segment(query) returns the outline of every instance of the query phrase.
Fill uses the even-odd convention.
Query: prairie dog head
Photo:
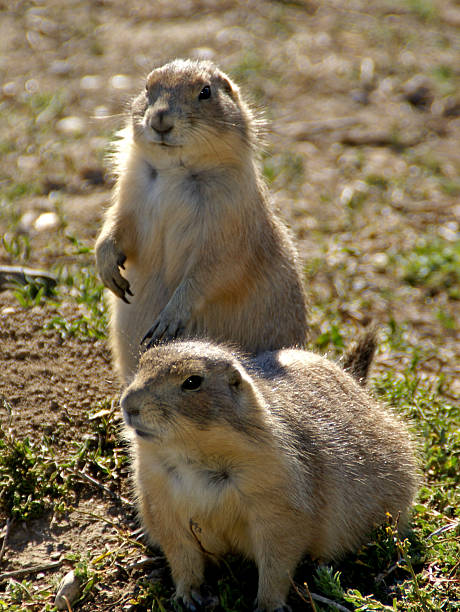
[[[176,342],[157,346],[147,351],[141,358],[137,375],[122,395],[121,405],[125,422],[139,437],[160,442],[180,438],[190,432],[203,432],[215,427],[229,427],[249,435],[257,431],[260,413],[260,403],[257,399],[257,392],[251,379],[241,364],[225,349],[202,342]]]
[[[132,119],[135,142],[156,155],[181,156],[199,152],[203,157],[210,156],[218,157],[227,149],[241,148],[242,144],[251,145],[254,139],[254,120],[249,109],[240,96],[239,89],[226,75],[210,62],[177,59],[154,70],[147,76],[145,90],[132,102]]]

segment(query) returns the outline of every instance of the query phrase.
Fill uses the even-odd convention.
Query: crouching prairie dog
[[[250,359],[222,346],[198,341],[177,341],[152,348],[141,357],[138,374],[122,396],[121,403],[133,457],[135,488],[139,514],[149,540],[163,549],[171,568],[177,596],[190,609],[199,602],[206,555],[214,559],[232,550],[255,560],[259,573],[257,604],[260,611],[284,610],[291,577],[303,554],[323,560],[332,560],[359,546],[375,525],[384,521],[388,511],[404,525],[417,487],[417,471],[413,446],[406,426],[389,409],[374,401],[360,384],[336,364],[316,354],[294,349],[263,353]]]
[[[114,158],[118,177],[111,206],[96,244],[96,263],[101,280],[111,291],[111,342],[116,365],[125,383],[133,376],[139,357],[139,344],[146,334],[152,343],[161,338],[198,336],[237,344],[251,352],[305,344],[308,330],[306,300],[294,246],[287,230],[272,208],[257,162],[257,122],[234,82],[210,62],[176,60],[150,72],[145,89],[133,102],[130,119],[120,138]]]

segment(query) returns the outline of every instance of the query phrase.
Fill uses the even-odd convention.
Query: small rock
[[[98,75],[89,74],[84,76],[80,79],[80,87],[85,90],[90,91],[96,91],[102,88],[103,84],[102,78]]]
[[[72,66],[70,62],[63,60],[55,60],[50,64],[49,71],[51,73],[60,76],[67,76],[72,70]]]
[[[70,604],[73,602],[80,596],[80,588],[81,586],[79,578],[75,574],[74,570],[72,570],[66,574],[59,585],[54,604],[57,610],[68,610],[67,600]]]
[[[362,85],[365,89],[371,89],[374,87],[375,73],[375,63],[373,59],[369,57],[366,57],[362,59],[360,66],[360,81]]]
[[[122,74],[118,74],[113,76],[110,80],[110,84],[113,89],[122,90],[130,89],[132,85],[132,82],[130,77],[126,75]]]
[[[17,83],[14,81],[10,81],[6,83],[5,83],[2,88],[3,94],[4,95],[8,97],[13,97],[17,95],[19,91],[19,87]]]
[[[74,116],[67,116],[57,122],[56,126],[57,130],[65,134],[71,135],[81,133],[85,130],[85,122],[80,117]]]
[[[33,225],[38,216],[36,212],[28,210],[21,217],[19,221],[18,228],[20,232],[30,233],[33,227]]]
[[[0,312],[0,314],[4,315],[8,315],[16,313],[15,312],[15,308],[10,306],[6,306],[8,307],[3,307]]]
[[[41,213],[34,223],[34,229],[38,232],[51,231],[59,227],[60,223],[59,217],[56,213],[52,212]]]
[[[382,272],[386,270],[389,264],[389,258],[387,254],[383,252],[378,252],[370,255],[369,260],[372,266],[378,270],[378,271]]]

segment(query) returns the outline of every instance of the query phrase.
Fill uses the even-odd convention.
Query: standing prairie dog
[[[112,206],[108,209],[102,230],[96,244],[97,269],[102,281],[111,291],[111,341],[116,365],[125,383],[134,375],[139,356],[139,343],[147,333],[152,343],[161,338],[170,339],[178,335],[203,337],[236,343],[250,353],[304,344],[308,335],[307,307],[295,250],[286,228],[272,209],[256,161],[256,121],[234,83],[212,63],[176,59],[148,74],[145,90],[132,103],[131,121],[121,133],[115,160],[118,177]]]
[[[171,568],[178,598],[191,609],[199,602],[206,552],[212,560],[232,550],[254,559],[259,569],[258,609],[270,612],[284,610],[291,577],[303,555],[331,561],[361,544],[374,526],[385,521],[387,511],[404,526],[417,486],[417,470],[412,443],[406,426],[385,407],[373,400],[358,382],[336,364],[314,353],[292,349],[263,353],[255,358],[245,358],[222,346],[196,341],[178,341],[152,348],[142,356],[136,377],[120,399],[133,457],[135,488],[140,519],[151,542],[162,547]]]

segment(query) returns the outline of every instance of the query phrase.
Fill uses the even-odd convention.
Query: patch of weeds
[[[247,86],[247,91],[251,92],[253,98],[256,102],[264,100],[265,96],[265,78],[267,71],[267,64],[264,57],[255,49],[249,49],[243,54],[239,63],[229,72],[236,82]],[[274,70],[272,65],[270,76],[271,80],[278,80],[279,76]]]
[[[172,587],[168,589],[162,581],[155,581],[155,582],[145,579],[141,579],[136,586],[136,591],[128,601],[131,606],[135,606],[136,611],[146,611],[165,612],[172,609],[168,602],[172,599],[173,593]],[[167,605],[167,608],[163,605]]]
[[[78,601],[80,603],[87,599],[98,580],[98,573],[91,564],[86,558],[79,560],[76,564],[74,568],[75,576],[79,580],[82,587],[82,594]]]
[[[445,95],[455,94],[457,88],[455,80],[455,73],[452,67],[448,65],[442,64],[433,69],[432,73],[438,84],[438,86],[442,95],[447,96]]]
[[[296,188],[303,182],[305,172],[302,156],[290,152],[285,152],[277,156],[264,157],[262,173],[266,180],[270,183],[277,181],[281,186]]]
[[[116,417],[118,413],[118,404],[108,400],[97,405],[94,412],[89,413],[88,418],[92,431],[83,437],[83,441],[74,443],[71,456],[65,465],[66,471],[81,483],[89,483],[94,487],[102,489],[112,497],[119,497],[115,491],[119,491],[123,476],[126,472],[128,461],[128,455],[125,446],[120,444],[118,437],[120,424]]]
[[[0,599],[0,612],[23,612],[27,609],[35,610],[40,609],[41,612],[52,612],[56,609],[49,601],[53,595],[47,587],[39,591],[32,582],[25,579],[20,582],[10,578],[6,586],[4,593],[8,600]]]
[[[32,600],[33,596],[32,593],[33,585],[31,581],[25,579],[20,582],[15,580],[10,580],[5,591],[14,607],[16,603],[17,604],[21,604]],[[17,608],[13,607],[13,611],[15,609],[19,610],[23,608]],[[10,610],[12,608],[2,608],[6,610]],[[0,610],[2,609],[0,606]]]
[[[37,184],[29,182],[16,182],[12,184],[3,188],[2,193],[3,197],[7,200],[12,201],[22,197],[35,195],[39,195],[41,191],[40,187]]]
[[[441,163],[437,157],[431,152],[426,153],[422,155],[418,154],[414,156],[411,151],[408,151],[408,156],[409,163],[422,168],[425,173],[431,174],[437,176],[442,176],[443,172]]]
[[[401,276],[409,285],[425,288],[430,295],[435,295],[445,290],[451,299],[460,299],[460,241],[450,242],[435,238],[431,240],[426,239],[418,244],[410,251],[404,252],[394,257],[394,263],[399,267]]]
[[[389,185],[389,180],[385,177],[383,175],[375,174],[368,174],[365,178],[365,183],[370,186],[374,186],[383,189],[387,189]]]
[[[63,115],[63,112],[67,105],[67,100],[68,96],[65,90],[37,92],[29,95],[25,98],[25,102],[30,110],[31,115],[35,117],[35,126],[40,127],[46,132],[49,128],[50,123],[54,122]]]
[[[457,328],[458,320],[454,317],[448,313],[441,309],[438,309],[437,314],[436,312],[436,317],[443,327],[447,330],[456,330]]]
[[[56,292],[55,288],[50,286],[49,283],[44,280],[37,278],[33,279],[26,276],[27,284],[25,285],[17,282],[17,287],[14,291],[14,295],[23,308],[31,308],[39,305],[44,301],[55,296]]]
[[[247,50],[243,55],[240,61],[231,71],[234,78],[238,81],[249,82],[263,73],[266,67],[266,64],[263,57],[254,50]]]
[[[339,329],[337,325],[332,323],[330,324],[328,329],[324,330],[315,340],[315,345],[322,351],[330,347],[332,347],[340,352],[342,351],[345,345],[343,336]]]
[[[423,20],[427,21],[431,20],[437,16],[437,10],[432,0],[405,0],[406,4],[411,11]]]
[[[433,76],[440,81],[447,81],[451,79],[455,76],[453,70],[449,65],[442,64],[435,67],[432,71]]]
[[[398,373],[388,372],[373,381],[378,394],[404,414],[409,416],[421,447],[423,471],[427,482],[420,490],[412,521],[413,534],[410,548],[408,540],[394,540],[402,562],[401,566],[408,578],[394,589],[395,602],[393,610],[447,610],[449,603],[460,599],[460,584],[453,577],[460,556],[459,521],[460,516],[458,492],[460,484],[460,407],[445,400],[441,394],[446,383],[442,377],[429,381],[417,372],[422,359],[422,353],[415,348],[412,352],[412,357],[403,371]],[[403,339],[394,334],[397,344],[402,345]],[[423,570],[423,564],[431,569],[429,574]]]
[[[450,179],[442,177],[439,182],[442,190],[447,194],[453,197],[460,196],[460,180],[456,179]]]
[[[414,351],[411,361],[402,373],[387,372],[374,381],[374,387],[377,393],[393,406],[397,408],[416,422],[418,435],[424,442],[425,448],[425,461],[424,470],[429,478],[440,478],[446,483],[457,481],[460,485],[460,432],[458,428],[460,421],[460,407],[445,400],[440,394],[446,381],[441,378],[431,382],[417,373],[420,356]]]
[[[314,578],[314,583],[321,593],[335,601],[339,602],[343,600],[344,592],[340,582],[341,571],[335,571],[334,573],[333,567],[323,565],[317,568]]]
[[[60,272],[58,281],[60,301],[70,301],[76,303],[77,307],[70,318],[58,313],[45,325],[45,329],[58,331],[62,338],[72,337],[101,339],[106,337],[106,331],[108,323],[107,309],[103,298],[104,286],[98,282],[92,267],[72,268],[63,268]]]
[[[0,433],[0,506],[5,513],[12,518],[22,521],[26,521],[38,517],[51,508],[59,509],[56,504],[56,500],[62,499],[68,487],[68,477],[63,474],[62,467],[52,455],[46,437],[41,445],[31,443],[27,437],[23,440],[12,439]]]
[[[6,233],[2,238],[2,244],[12,261],[17,262],[25,262],[29,261],[31,249],[29,237],[26,235],[20,234],[16,234],[9,236]]]

